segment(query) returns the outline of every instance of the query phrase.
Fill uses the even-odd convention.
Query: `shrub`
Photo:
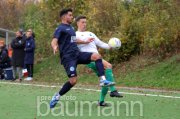
[[[106,42],[112,37],[119,37],[122,41],[122,47],[118,50],[113,50],[111,53],[101,52],[106,58],[113,62],[120,62],[129,59],[132,55],[139,54],[143,53],[149,55],[149,54],[158,55],[159,57],[163,57],[169,52],[173,52],[179,49],[177,44],[179,43],[180,35],[180,10],[178,7],[177,1],[173,0],[164,0],[160,2],[159,0],[134,0],[134,2],[130,2],[117,0],[95,0],[91,1],[87,0],[55,0],[53,1],[49,1],[38,4],[33,4],[29,5],[26,9],[26,13],[24,17],[25,22],[24,23],[25,28],[33,28],[37,35],[36,42],[38,46],[37,55],[42,57],[46,57],[52,54],[50,48],[50,43],[54,29],[57,27],[59,20],[58,16],[59,10],[66,7],[70,7],[74,9],[74,15],[76,16],[82,14],[86,15],[88,19],[88,30],[94,32],[98,37]]]

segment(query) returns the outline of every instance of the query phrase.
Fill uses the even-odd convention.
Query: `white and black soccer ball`
[[[113,37],[112,39],[111,37],[108,43],[110,47],[115,48],[120,48],[121,47],[121,43],[120,39]]]

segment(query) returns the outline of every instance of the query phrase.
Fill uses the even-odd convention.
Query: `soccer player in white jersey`
[[[99,53],[97,49],[97,46],[103,49],[111,49],[111,47],[106,43],[100,40],[94,33],[87,31],[86,30],[86,17],[84,16],[79,16],[75,18],[78,27],[78,31],[76,31],[76,36],[78,47],[79,48],[81,52],[88,52],[95,53]],[[114,85],[109,87],[102,87],[100,95],[99,104],[98,102],[99,106],[108,106],[108,104],[104,102],[104,100],[109,88],[110,88],[110,96],[113,97],[124,97],[120,94],[119,94]],[[103,63],[105,70],[106,79],[110,81],[114,82],[114,78],[112,69],[112,65],[110,63],[103,59]],[[97,70],[94,62],[89,63],[87,66],[92,69],[97,73]]]

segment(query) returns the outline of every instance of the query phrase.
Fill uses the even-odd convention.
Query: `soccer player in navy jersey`
[[[61,23],[55,31],[54,34],[51,44],[52,47],[55,54],[58,50],[60,51],[60,55],[61,63],[64,67],[69,78],[69,79],[63,86],[58,93],[55,94],[50,102],[50,108],[54,108],[61,96],[62,96],[66,93],[76,84],[77,80],[77,74],[76,69],[78,64],[88,64],[92,61],[94,61],[95,62],[98,73],[98,75],[100,79],[100,86],[110,86],[115,84],[116,83],[106,80],[104,72],[104,67],[103,65],[101,56],[97,53],[81,52],[79,50],[77,46],[76,39],[76,34],[74,29],[71,25],[73,18],[72,9],[64,9],[60,11],[60,13]]]

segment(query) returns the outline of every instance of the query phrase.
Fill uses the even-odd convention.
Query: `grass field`
[[[125,62],[117,65],[114,70],[115,75],[116,79],[116,84],[119,86],[137,87],[154,88],[165,89],[176,90],[180,90],[180,79],[179,81],[180,73],[180,54],[179,54],[160,62],[155,60],[156,59],[141,58],[137,58],[137,57],[128,62]],[[62,83],[66,81],[67,77],[65,72],[63,66],[59,64],[59,57],[57,56],[51,56],[35,64],[35,78],[33,78],[37,81]],[[96,85],[98,80],[97,76],[94,73],[90,72],[87,73],[87,68],[83,66],[85,65],[82,65],[78,66],[78,72],[79,82],[77,83],[84,84],[91,84]]]
[[[180,97],[180,93],[176,92],[157,92],[128,90],[123,89],[119,91],[133,93],[135,94],[129,94],[125,93],[123,98],[119,99],[115,98],[110,98],[108,94],[106,101],[107,100],[112,105],[108,107],[97,107],[96,103],[97,103],[99,92],[95,91],[89,91],[80,89],[72,90],[65,95],[55,109],[50,111],[48,107],[49,100],[52,95],[60,89],[57,87],[47,87],[27,85],[19,85],[11,84],[8,82],[0,81],[0,118],[3,119],[69,119],[73,118],[82,119],[125,119],[179,119],[180,115],[180,98],[170,98],[166,97],[137,95],[134,93],[146,93],[156,95],[164,95]],[[88,88],[97,89],[94,87],[90,87]],[[77,84],[76,88],[80,87]]]

